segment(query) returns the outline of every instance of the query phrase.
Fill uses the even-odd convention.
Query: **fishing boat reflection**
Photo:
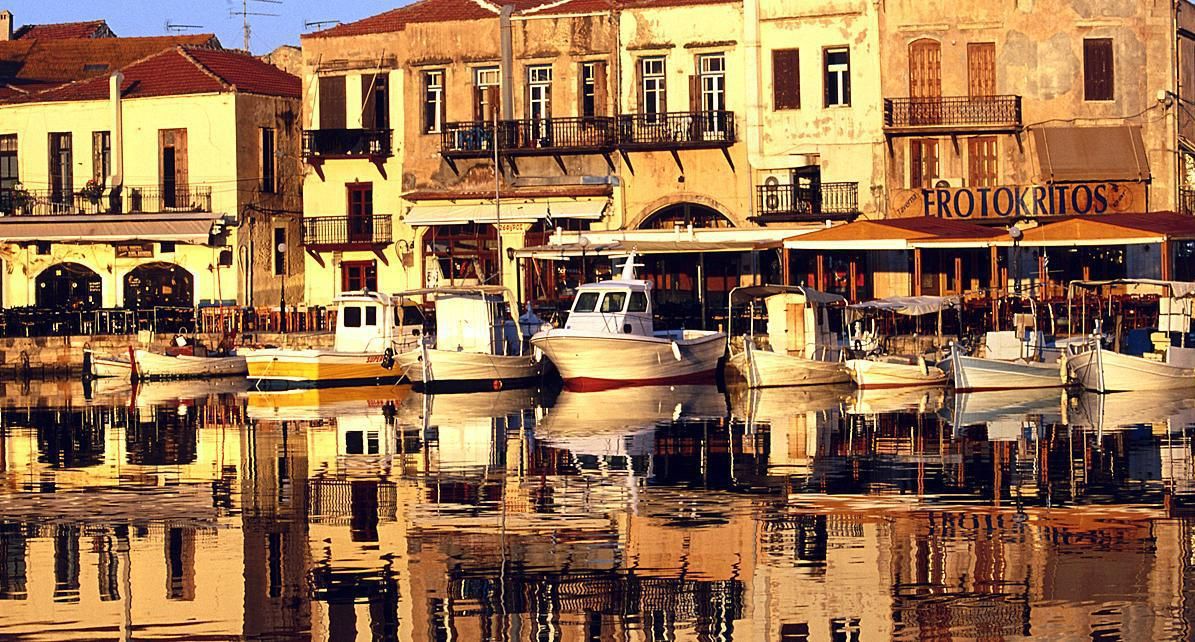
[[[797,388],[757,388],[735,387],[730,389],[732,419],[743,423],[747,434],[766,435],[768,474],[811,474],[820,443],[825,444],[831,432],[836,430],[841,419],[842,403],[852,394],[852,386],[846,385],[826,385]]]
[[[1002,439],[1013,438],[1019,434],[1024,423],[1029,418],[1046,423],[1060,423],[1062,416],[1063,393],[1056,389],[1034,389],[956,393],[949,404],[940,412],[953,426],[956,434],[968,426],[986,425],[988,439]]]
[[[1067,395],[1063,407],[1063,421],[1074,427],[1089,428],[1098,432],[1121,430],[1141,426],[1152,426],[1155,432],[1173,433],[1180,432],[1195,424],[1195,401],[1188,390],[1156,390],[1099,394],[1085,392]]]
[[[858,389],[847,398],[846,409],[848,414],[859,415],[872,415],[890,413],[935,413],[942,407],[945,397],[945,389],[940,387],[922,387],[918,388],[870,389]]]

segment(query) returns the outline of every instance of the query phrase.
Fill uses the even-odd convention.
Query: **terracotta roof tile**
[[[125,77],[122,87],[122,96],[129,98],[237,91],[296,98],[301,96],[301,82],[299,78],[248,55],[230,51],[182,47],[175,47],[157,53],[120,69]],[[106,99],[110,93],[108,75],[68,83],[43,92],[9,98],[8,103],[27,103]]]
[[[24,25],[14,32],[12,40],[31,39],[68,39],[91,38],[110,32],[105,21],[101,20],[65,23]]]
[[[179,45],[219,47],[219,42],[212,33],[179,36],[56,40],[30,39],[0,42],[0,84],[14,84],[35,82],[60,84],[97,76],[105,76],[112,71],[159,52]]]

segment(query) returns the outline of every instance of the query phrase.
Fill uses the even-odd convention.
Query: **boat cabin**
[[[511,315],[509,304],[503,292],[487,290],[465,291],[446,290],[435,294],[436,348],[442,350],[497,355],[522,355],[522,343],[519,329]]]
[[[762,310],[766,315],[766,344],[773,352],[809,358],[814,358],[838,348],[838,330],[841,326],[841,311],[832,316],[830,307],[846,305],[843,297],[800,286],[765,285],[739,287],[731,291],[731,337],[738,331],[734,329],[735,316],[734,305],[747,301],[747,327],[743,330],[756,348],[765,348],[763,338],[759,335],[756,320]]]
[[[392,297],[378,292],[361,291],[342,293],[334,301],[337,311],[334,350],[338,352],[383,352],[390,347],[397,352],[417,346],[424,319],[419,307],[413,302],[401,297]]]
[[[564,329],[619,334],[630,334],[653,337],[652,303],[650,282],[638,280],[612,280],[579,286]]]

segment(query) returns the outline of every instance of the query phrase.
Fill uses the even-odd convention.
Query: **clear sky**
[[[243,46],[242,17],[229,15],[242,9],[242,0],[0,0],[0,8],[12,10],[16,26],[33,23],[68,22],[104,19],[119,36],[167,35],[166,24],[200,25],[202,29],[187,30],[183,33],[208,32],[215,33],[225,47],[238,48]],[[339,20],[345,22],[376,14],[407,3],[411,0],[281,0],[267,2],[249,0],[249,11],[278,14],[278,16],[250,16],[251,31],[251,48],[254,53],[265,53],[282,44],[298,45],[306,22]]]

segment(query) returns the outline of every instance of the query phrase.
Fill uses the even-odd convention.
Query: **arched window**
[[[193,277],[189,271],[175,264],[163,262],[153,262],[137,266],[124,277],[124,306],[129,309],[151,309],[157,307],[172,307],[189,308],[194,306],[194,292]]]
[[[74,310],[95,309],[102,307],[102,279],[97,273],[85,266],[75,263],[61,263],[49,267],[42,271],[35,280],[36,290],[36,306],[44,308],[65,308]]]
[[[729,228],[734,227],[733,223],[725,216],[712,208],[694,203],[679,203],[664,207],[651,215],[639,225],[639,229],[672,229],[677,226],[684,227],[691,225],[695,228]]]

